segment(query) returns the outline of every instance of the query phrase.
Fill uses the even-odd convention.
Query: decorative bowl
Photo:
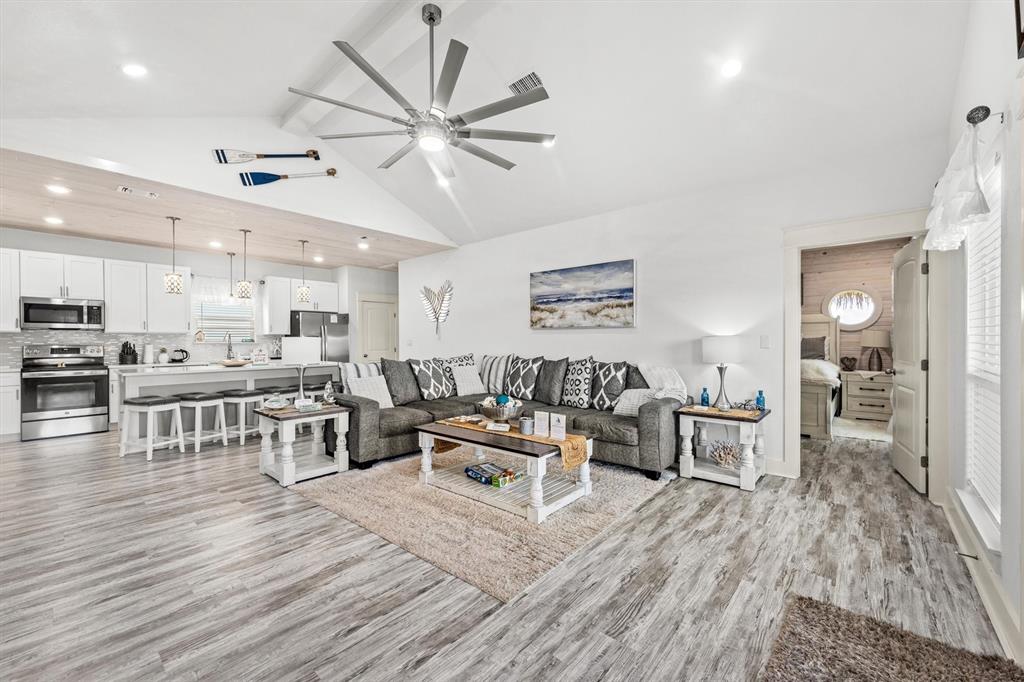
[[[249,364],[251,362],[248,360],[235,359],[229,360],[225,359],[220,361],[220,365],[227,367],[241,367]]]
[[[500,422],[506,422],[519,417],[523,410],[522,404],[507,403],[501,406],[493,406],[481,405],[481,410],[485,417],[493,421]]]

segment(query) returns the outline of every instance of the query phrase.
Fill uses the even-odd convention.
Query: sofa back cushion
[[[393,401],[385,379],[381,374],[376,376],[358,377],[351,379],[348,393],[352,395],[368,398],[377,401],[380,409],[388,409],[394,407]]]
[[[509,396],[523,400],[533,400],[540,369],[544,361],[544,357],[530,358],[523,358],[516,356],[511,360],[505,382],[505,391]]]
[[[423,360],[412,359],[408,361],[413,372],[423,400],[433,400],[455,396],[455,388],[454,381],[445,365],[445,360],[435,358]]]
[[[558,405],[561,400],[568,364],[568,357],[558,360],[544,360],[540,369],[534,395],[534,400],[553,405]]]
[[[396,406],[423,399],[414,373],[408,361],[401,361],[386,359],[381,359],[382,372],[393,401]]]
[[[480,367],[480,377],[485,387],[485,391],[497,394],[505,392],[505,380],[508,373],[509,365],[514,355],[483,355]]]
[[[591,390],[591,404],[594,409],[603,410],[611,410],[616,400],[625,388],[625,382],[627,363],[623,362],[595,362]]]
[[[638,366],[632,364],[628,364],[627,369],[625,385],[625,390],[638,389],[646,389],[651,387]]]
[[[343,393],[351,393],[349,387],[351,379],[375,376],[380,376],[382,373],[380,362],[370,363],[359,363],[348,362],[340,364],[340,373]]]
[[[574,360],[568,363],[563,385],[561,400],[561,405],[587,409],[591,403],[591,390],[593,374],[593,361],[592,356],[584,359]]]

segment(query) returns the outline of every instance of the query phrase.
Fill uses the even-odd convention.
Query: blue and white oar
[[[268,184],[281,180],[305,177],[320,177],[324,176],[331,177],[336,177],[336,169],[330,168],[323,172],[294,174],[284,174],[280,175],[276,174],[261,172],[247,172],[239,173],[241,181],[244,186],[251,186]]]
[[[214,149],[212,151],[216,161],[221,164],[230,163],[243,163],[252,161],[257,159],[272,158],[309,158],[315,160],[321,160],[317,150],[313,149],[308,150],[304,153],[268,154],[255,153],[231,149]]]

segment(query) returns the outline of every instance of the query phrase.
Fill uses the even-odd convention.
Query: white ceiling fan
[[[469,139],[487,139],[539,143],[550,146],[554,143],[555,135],[524,132],[475,128],[468,126],[479,121],[547,99],[548,94],[543,86],[455,115],[448,115],[449,103],[468,50],[467,45],[455,40],[450,41],[436,89],[434,85],[434,27],[441,22],[441,9],[433,4],[425,4],[422,9],[422,19],[429,27],[429,69],[431,104],[427,111],[418,110],[403,96],[346,41],[334,41],[334,45],[342,52],[405,111],[409,118],[401,118],[295,88],[289,88],[290,92],[393,122],[403,127],[399,130],[323,135],[318,137],[326,140],[399,135],[407,135],[413,139],[379,165],[386,170],[418,146],[431,154],[429,161],[445,179],[455,176],[446,149],[453,147],[509,170],[516,164],[472,143]]]

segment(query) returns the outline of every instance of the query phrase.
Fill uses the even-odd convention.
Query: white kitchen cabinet
[[[310,287],[310,303],[297,303],[297,289],[304,282],[300,279],[293,279],[291,289],[291,310],[334,312],[338,312],[339,306],[338,284],[334,282],[329,282],[306,280],[306,285]]]
[[[109,388],[110,392],[109,399],[109,423],[116,424],[119,420],[119,415],[121,406],[120,383],[120,374],[115,370],[111,369],[109,376]]]
[[[261,328],[263,334],[272,335],[288,335],[290,331],[290,319],[292,295],[291,279],[281,277],[265,277],[262,289],[261,314]]]
[[[0,332],[18,331],[20,327],[20,253],[15,250],[0,248]]]
[[[20,434],[21,418],[20,374],[15,372],[0,373],[0,435]]]
[[[104,273],[105,291],[101,297],[105,302],[105,331],[109,333],[119,333],[130,332],[135,333],[147,331],[147,264],[138,262],[128,261],[106,260],[104,264]]]
[[[102,259],[79,256],[29,251],[20,251],[20,287],[22,296],[44,298],[70,298],[100,300],[104,297],[104,268]]]
[[[147,333],[186,333],[190,331],[191,313],[190,309],[191,291],[191,268],[178,266],[175,270],[183,275],[184,290],[183,294],[169,294],[164,291],[164,274],[171,272],[171,267],[157,264],[146,264]]]

